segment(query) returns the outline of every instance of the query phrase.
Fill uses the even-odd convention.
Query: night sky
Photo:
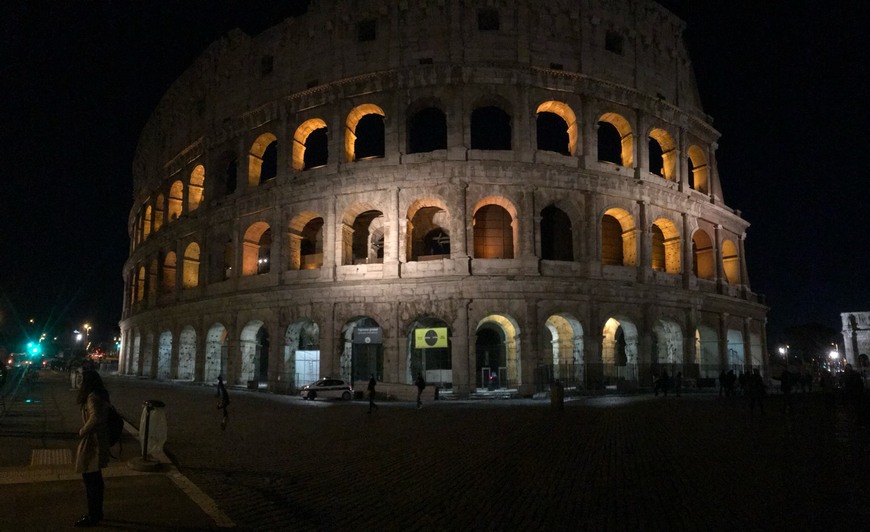
[[[51,336],[68,334],[86,321],[94,325],[93,339],[109,339],[116,334],[123,298],[121,271],[129,249],[127,222],[132,203],[131,164],[139,133],[165,90],[211,42],[236,26],[255,34],[300,10],[300,1],[53,1],[6,0],[0,15],[0,159],[3,184],[0,200],[0,343],[17,341],[31,318]],[[870,310],[870,241],[867,148],[870,144],[870,73],[870,39],[865,38],[870,12],[863,2],[842,2],[840,7],[810,0],[788,2],[671,0],[661,2],[687,22],[686,37],[705,109],[722,135],[716,155],[725,201],[751,223],[746,244],[751,287],[770,304],[769,342],[777,342],[784,328],[813,321],[839,329],[839,312]]]

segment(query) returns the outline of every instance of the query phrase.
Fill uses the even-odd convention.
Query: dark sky
[[[132,202],[131,165],[137,137],[164,90],[210,43],[235,26],[255,34],[299,9],[300,2],[254,0],[244,1],[77,0],[69,1],[11,0],[0,11],[0,159],[3,184],[0,203],[0,330],[8,341],[18,337],[30,317],[53,334],[66,334],[86,321],[93,323],[95,338],[114,336],[122,305],[121,269],[129,248],[126,226]],[[746,244],[752,290],[768,297],[771,341],[787,326],[816,321],[838,329],[840,311],[870,310],[869,203],[866,147],[870,146],[870,104],[865,93],[870,89],[870,42],[865,38],[870,12],[863,2],[841,2],[839,7],[809,0],[788,2],[675,0],[661,2],[687,21],[686,36],[705,109],[722,135],[717,157],[726,204],[740,210],[751,225]]]

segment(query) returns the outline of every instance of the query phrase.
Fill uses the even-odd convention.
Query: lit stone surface
[[[415,2],[321,0],[309,12],[252,37],[235,30],[210,46],[168,90],[142,132],[133,167],[135,200],[128,224],[132,245],[126,266],[121,372],[155,377],[213,382],[222,373],[232,385],[260,386],[283,394],[319,376],[335,375],[356,381],[375,373],[384,382],[409,384],[423,370],[429,382],[462,396],[490,387],[530,395],[556,377],[576,388],[649,386],[661,369],[693,379],[714,378],[724,369],[766,368],[765,304],[749,287],[743,241],[749,224],[724,203],[715,156],[719,134],[703,112],[682,36],[683,23],[656,3],[623,1]],[[415,329],[447,327],[451,344],[445,350],[415,346]]]

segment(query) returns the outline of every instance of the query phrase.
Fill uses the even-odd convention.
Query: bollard
[[[167,430],[165,412],[165,403],[158,400],[146,400],[143,404],[143,409],[140,419],[139,431],[141,451],[141,456],[130,460],[128,464],[132,469],[143,471],[154,471],[160,467],[161,463],[152,458],[151,454],[162,450],[166,440]]]
[[[81,367],[70,370],[70,375],[71,385],[72,389],[79,389],[81,385],[82,379],[82,373],[83,371]]]
[[[166,431],[165,403],[158,400],[146,400],[143,404],[144,408],[140,420],[141,444],[142,458],[145,459],[153,453],[161,451],[166,440]]]

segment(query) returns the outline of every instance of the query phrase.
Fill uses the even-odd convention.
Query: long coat
[[[83,425],[79,432],[81,439],[78,446],[75,463],[75,471],[81,473],[95,472],[108,465],[110,454],[107,418],[109,402],[92,392],[88,397],[86,403],[81,407]]]

